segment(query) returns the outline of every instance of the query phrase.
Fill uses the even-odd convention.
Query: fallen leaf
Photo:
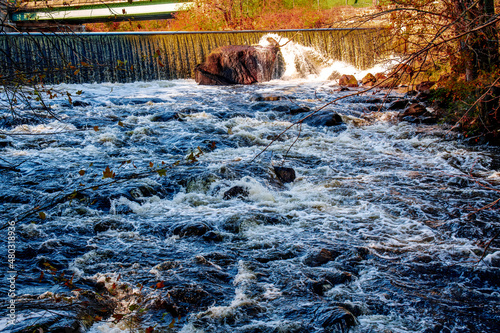
[[[117,323],[119,321],[124,317],[124,314],[113,314],[113,317]]]
[[[103,172],[103,179],[109,178],[113,178],[115,177],[115,173],[111,171],[111,170],[108,165]]]

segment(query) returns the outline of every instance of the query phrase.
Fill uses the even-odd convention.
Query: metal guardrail
[[[48,7],[49,1],[41,1],[45,4],[36,9],[33,7],[29,10],[22,7],[11,13],[10,18],[12,22],[46,22],[51,21],[75,23],[102,21],[137,19],[166,18],[179,11],[185,10],[194,4],[191,2],[167,1],[129,1],[117,0],[111,1],[77,0],[82,6],[74,6],[74,1],[66,7]],[[64,2],[60,0],[52,1],[54,4]]]

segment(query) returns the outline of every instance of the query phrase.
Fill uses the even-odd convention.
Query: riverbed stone
[[[319,127],[335,127],[341,125],[345,125],[343,121],[341,116],[337,113],[330,111],[321,111],[308,118],[304,119],[303,123],[310,126]],[[339,127],[338,130],[343,130],[344,128]],[[299,121],[298,117],[294,120]]]
[[[418,103],[413,103],[402,112],[398,115],[401,118],[407,116],[412,116],[416,117],[421,116],[428,112],[426,108],[422,105]]]
[[[174,225],[171,229],[172,234],[174,235],[178,235],[179,237],[200,236],[204,235],[206,233],[212,229],[209,226],[204,223],[200,222],[188,222],[186,223],[181,223]]]
[[[409,102],[410,103],[408,100],[404,99],[398,99],[392,102],[391,102],[387,108],[389,110],[394,110],[403,109],[408,106]]]
[[[349,311],[343,307],[339,306],[335,306],[333,307],[326,308],[321,308],[317,310],[316,315],[318,322],[320,322],[322,327],[324,327],[327,332],[335,332],[337,331],[344,332],[350,329],[349,328],[354,326],[358,324],[356,317]]]
[[[354,75],[349,75],[345,74],[340,77],[338,85],[339,84],[340,86],[353,87],[358,87],[358,82]]]
[[[273,168],[276,176],[281,182],[286,183],[293,182],[296,178],[295,170],[293,168],[285,167],[280,167],[274,166]]]
[[[293,115],[302,114],[311,112],[311,109],[308,107],[297,107],[289,110],[290,114]]]
[[[251,98],[251,101],[278,101],[284,99],[284,97],[283,96],[275,95],[259,95]]]
[[[229,200],[235,198],[244,198],[248,197],[249,193],[247,188],[242,186],[235,186],[224,192],[223,197],[224,200]]]
[[[311,254],[304,259],[304,264],[308,266],[314,267],[323,265],[330,261],[334,261],[333,260],[340,255],[340,253],[333,250],[331,250],[323,248],[324,249],[322,249],[316,253]]]
[[[369,73],[362,78],[362,84],[366,86],[371,86],[375,84],[377,80],[375,76],[373,74]]]
[[[131,223],[124,221],[123,221],[116,219],[111,219],[107,220],[103,220],[98,222],[94,225],[94,232],[98,233],[103,232],[110,230],[127,231],[131,231],[135,228],[134,227]]]

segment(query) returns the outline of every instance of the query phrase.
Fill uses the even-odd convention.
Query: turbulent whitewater
[[[325,108],[340,115],[345,124],[339,127],[293,126],[273,143],[274,138],[303,116],[337,97],[353,92],[338,92],[335,82],[325,81],[324,65],[319,72],[297,75],[297,67],[288,68],[286,79],[249,86],[214,87],[197,85],[193,80],[112,83],[60,84],[55,89],[72,93],[72,104],[61,94],[51,101],[59,120],[34,117],[30,110],[20,110],[20,118],[2,110],[1,164],[0,212],[2,224],[16,219],[17,326],[8,326],[4,315],[0,321],[0,329],[9,333],[40,324],[52,331],[65,327],[88,332],[143,332],[150,328],[163,332],[491,332],[500,328],[500,250],[498,240],[491,242],[485,254],[486,243],[499,231],[498,204],[482,209],[498,200],[500,158],[498,149],[486,146],[470,147],[440,125],[414,125],[394,120],[397,112],[386,110],[389,102],[400,97],[383,91],[349,97]],[[297,176],[294,182],[284,184],[274,175],[273,166],[293,167]],[[328,69],[363,75],[347,65],[326,60]],[[2,301],[7,301],[8,284],[2,284]],[[7,258],[7,248],[2,246],[2,257]],[[7,270],[2,270],[2,279],[8,279]]]

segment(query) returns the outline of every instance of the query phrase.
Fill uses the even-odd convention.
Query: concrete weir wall
[[[250,45],[258,43],[262,36],[271,33],[292,40],[296,43],[316,49],[330,59],[341,60],[363,69],[371,67],[385,53],[380,48],[384,43],[384,31],[375,29],[348,30],[344,29],[317,29],[313,30],[247,31],[220,32],[146,33],[28,33],[21,34],[5,33],[0,35],[0,48],[5,51],[0,54],[0,76],[13,76],[17,73],[29,73],[33,78],[42,80],[44,83],[125,82],[193,78],[193,68],[203,61],[210,51],[220,46],[229,45]]]

